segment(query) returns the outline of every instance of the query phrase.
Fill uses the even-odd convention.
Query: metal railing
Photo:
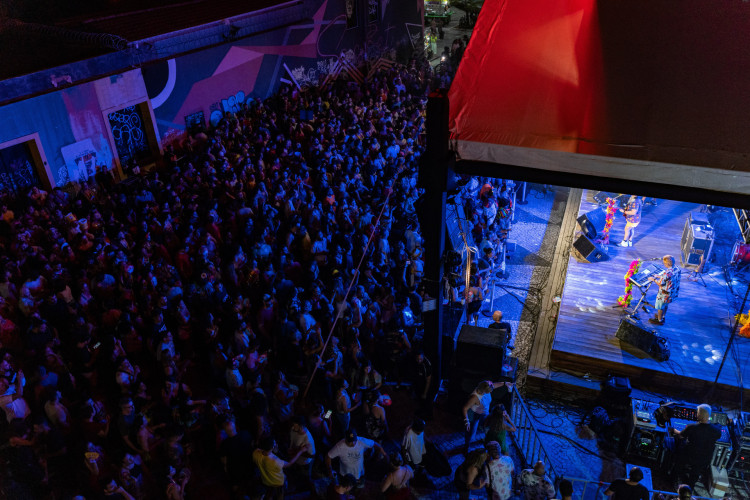
[[[547,472],[551,479],[555,485],[560,477],[554,467],[549,455],[546,451],[540,438],[540,435],[534,424],[534,419],[527,407],[516,386],[514,385],[512,391],[512,396],[511,418],[517,431],[513,434],[513,439],[526,467],[530,467],[538,461],[541,461],[545,464]]]
[[[535,419],[528,409],[515,384],[512,391],[512,399],[511,418],[517,430],[511,437],[520,455],[525,467],[531,467],[538,461],[542,461],[551,480],[556,487],[561,479],[565,478],[573,483],[574,491],[574,498],[582,500],[599,500],[606,497],[602,494],[610,484],[596,480],[592,480],[562,476],[555,468],[550,456],[545,449],[537,429],[534,423]],[[673,498],[678,497],[678,493],[652,489],[649,496],[653,500]],[[698,500],[709,500],[702,497],[692,496]]]

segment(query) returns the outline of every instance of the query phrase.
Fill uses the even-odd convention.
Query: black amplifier
[[[657,429],[650,430],[644,428],[636,427],[633,431],[626,451],[626,455],[632,457],[637,457],[646,460],[656,462],[660,459],[660,454],[663,448],[664,439],[667,433]]]

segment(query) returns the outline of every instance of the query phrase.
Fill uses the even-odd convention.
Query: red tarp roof
[[[750,194],[750,50],[746,50],[750,27],[750,3],[737,0],[680,0],[486,0],[449,94],[451,138],[460,158],[560,171]]]

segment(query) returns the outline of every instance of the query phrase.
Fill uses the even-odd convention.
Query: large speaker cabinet
[[[669,359],[670,355],[670,347],[667,339],[658,335],[655,331],[645,329],[639,324],[627,318],[623,318],[620,323],[616,335],[619,340],[639,349],[658,361],[665,361]]]
[[[583,259],[591,263],[600,262],[608,259],[608,254],[603,250],[601,246],[595,243],[584,234],[582,234],[574,241],[573,245],[574,249],[578,252]]]

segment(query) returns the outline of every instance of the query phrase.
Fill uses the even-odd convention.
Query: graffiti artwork
[[[145,127],[139,107],[136,105],[108,114],[108,118],[111,126],[112,133],[116,148],[122,164],[126,164],[135,159],[141,159],[150,156],[150,147],[148,143]]]
[[[6,190],[21,193],[32,186],[40,184],[40,180],[33,166],[33,162],[29,148],[28,143],[22,143],[0,150],[0,190]]]
[[[244,102],[245,104],[245,93],[242,91],[238,91],[237,93],[221,100],[219,104],[212,106],[212,108],[209,119],[211,126],[216,126],[223,117],[225,113],[230,112],[234,113],[239,112]]]
[[[405,63],[421,42],[423,2],[398,2],[391,0],[309,0],[308,4],[316,9],[310,19],[265,31],[256,35],[181,56],[170,62],[144,66],[143,75],[162,139],[173,129],[184,130],[186,126],[185,117],[202,109],[207,125],[215,126],[227,112],[241,106],[250,97],[263,99],[273,94],[283,84],[303,88],[330,83],[339,77],[362,82],[371,68],[380,58]]]
[[[85,181],[94,176],[96,172],[96,167],[97,151],[96,151],[90,138],[61,148],[61,152],[67,168],[66,181],[60,180],[60,183],[63,184],[68,181],[79,182]]]

